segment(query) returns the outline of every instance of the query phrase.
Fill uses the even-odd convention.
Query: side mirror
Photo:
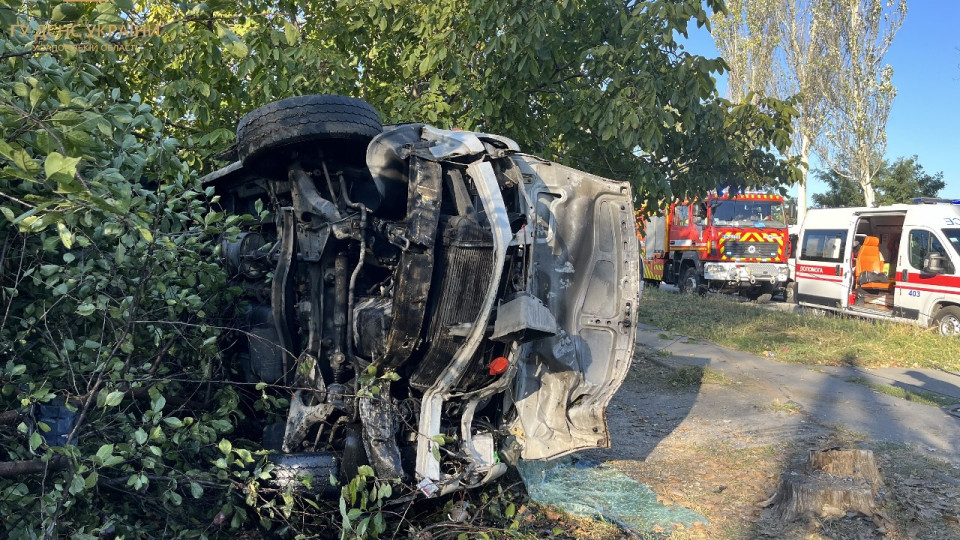
[[[924,257],[923,272],[926,273],[933,274],[952,273],[952,268],[953,266],[949,259],[938,253],[929,253]]]

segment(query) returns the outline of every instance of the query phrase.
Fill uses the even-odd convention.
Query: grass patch
[[[913,390],[890,385],[874,383],[865,378],[859,377],[845,379],[849,382],[860,384],[868,387],[878,392],[905,400],[930,406],[941,407],[960,403],[954,398],[927,391],[917,389]]]
[[[723,373],[708,367],[696,366],[684,366],[675,370],[669,381],[674,386],[697,386],[703,384],[729,384],[730,381]]]
[[[646,288],[639,306],[639,321],[666,331],[677,333],[759,355],[789,362],[825,365],[851,365],[863,367],[912,367],[960,371],[960,339],[940,336],[932,330],[911,325],[833,316],[815,317],[766,309],[721,295],[686,296],[670,291]]]
[[[792,401],[783,402],[777,397],[769,407],[770,410],[790,414],[794,414],[802,412],[802,406]]]

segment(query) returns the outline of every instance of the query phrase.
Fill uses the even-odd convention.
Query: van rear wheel
[[[946,336],[960,336],[960,308],[953,306],[948,306],[939,310],[934,318],[934,325],[940,334]]]

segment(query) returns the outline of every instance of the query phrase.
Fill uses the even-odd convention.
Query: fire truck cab
[[[943,335],[960,335],[960,200],[934,199],[917,199],[915,204],[900,204],[874,208],[810,209],[800,229],[796,258],[796,298],[801,306],[845,313],[863,317],[915,323],[935,327]]]
[[[652,216],[644,222],[641,250],[644,261],[644,278],[647,283],[656,285],[662,282],[678,285],[681,291],[702,293],[708,290],[736,290],[753,299],[785,292],[788,277],[787,256],[787,226],[783,200],[779,195],[756,193],[737,194],[711,194],[701,201],[684,201],[671,204],[665,216]]]

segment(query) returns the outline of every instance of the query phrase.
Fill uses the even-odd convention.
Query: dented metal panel
[[[533,256],[533,292],[555,316],[559,327],[558,335],[524,345],[512,396],[518,414],[509,431],[520,441],[523,459],[551,459],[579,449],[610,446],[605,409],[629,368],[632,359],[640,284],[636,228],[629,186],[566,167],[520,156],[514,158],[532,180],[528,190],[536,204]]]

